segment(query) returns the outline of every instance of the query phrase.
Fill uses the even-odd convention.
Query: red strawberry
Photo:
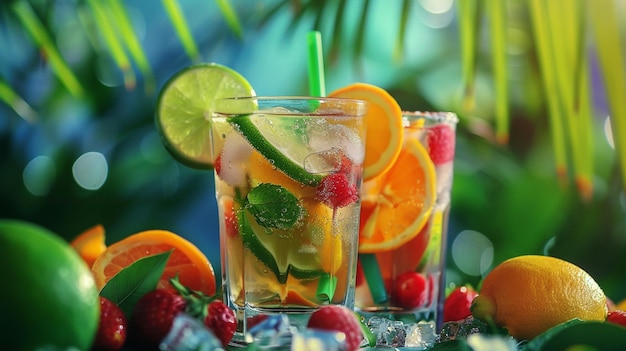
[[[316,194],[317,198],[331,208],[336,208],[343,207],[358,201],[359,197],[359,193],[356,185],[350,183],[346,174],[340,173],[335,173],[329,175],[322,179],[322,180],[316,189]]]
[[[141,342],[156,347],[165,337],[172,327],[174,318],[180,313],[184,312],[187,304],[185,299],[174,291],[167,289],[156,289],[142,296],[136,305],[133,314],[133,330]]]
[[[121,309],[107,298],[100,296],[100,321],[96,336],[92,350],[97,351],[116,351],[121,349],[126,341],[127,329],[127,321],[125,316]]]
[[[220,152],[220,154],[215,160],[213,165],[215,172],[219,175],[221,171],[222,161],[222,155]]]
[[[429,295],[427,287],[427,280],[423,275],[414,271],[408,271],[396,277],[393,288],[391,299],[393,303],[400,307],[407,308],[413,308],[424,305],[428,302],[428,297]]]
[[[610,323],[616,324],[621,326],[626,327],[626,312],[621,310],[615,310],[608,313],[606,321]]]
[[[462,286],[456,288],[449,294],[444,303],[443,318],[443,322],[454,321],[465,319],[471,315],[470,307],[473,300],[478,294],[471,286]]]
[[[454,132],[450,126],[444,124],[440,124],[430,128],[427,140],[429,153],[432,160],[435,165],[439,165],[450,161],[454,158],[455,148],[455,137]]]
[[[358,349],[363,339],[363,335],[360,324],[355,314],[349,309],[343,306],[335,305],[327,305],[312,313],[307,325],[308,328],[330,331],[334,331],[343,332],[346,336],[346,351],[353,351]]]
[[[234,312],[221,301],[217,300],[212,302],[208,306],[208,311],[204,322],[207,327],[212,330],[216,337],[218,337],[224,346],[227,346],[234,334],[237,328],[237,321]]]

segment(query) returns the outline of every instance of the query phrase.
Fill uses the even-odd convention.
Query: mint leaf
[[[287,229],[291,227],[302,217],[304,210],[299,204],[297,198],[288,190],[282,186],[268,183],[262,183],[250,191],[247,196],[247,203],[245,207],[254,217],[257,223],[266,228],[270,228]]]
[[[143,295],[155,289],[162,275],[172,250],[166,252],[144,257],[136,261],[116,274],[101,290],[100,295],[110,300],[115,304],[119,306],[129,320],[132,316],[132,312],[136,304]]]

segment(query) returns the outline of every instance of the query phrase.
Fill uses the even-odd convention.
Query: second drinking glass
[[[446,237],[453,173],[453,164],[457,118],[455,114],[443,112],[404,112],[403,116],[404,130],[404,141],[398,158],[388,171],[364,183],[362,195],[361,228],[355,307],[363,314],[411,324],[424,321],[440,325],[443,300]]]

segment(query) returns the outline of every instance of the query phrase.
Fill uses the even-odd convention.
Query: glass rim
[[[219,98],[215,100],[216,103],[212,110],[213,115],[229,115],[243,113],[261,112],[277,116],[286,115],[299,116],[303,115],[312,116],[334,116],[339,117],[343,115],[347,117],[361,116],[365,116],[369,103],[365,100],[349,98],[324,97],[289,95],[279,95],[275,96],[244,96]],[[272,108],[285,107],[285,111],[272,110]]]
[[[359,99],[350,98],[328,97],[323,97],[300,95],[267,95],[263,96],[246,96],[224,97],[215,100],[232,100],[230,101],[239,100],[257,100],[278,101],[282,100],[289,101],[310,101],[314,100],[323,101],[352,101],[362,103],[367,103],[367,101]]]
[[[456,113],[448,111],[402,111],[402,117],[417,118],[422,118],[430,120],[437,122],[458,123],[459,119]]]

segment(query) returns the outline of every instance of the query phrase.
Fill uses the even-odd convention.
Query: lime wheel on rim
[[[213,63],[203,63],[184,68],[178,72],[167,81],[159,94],[155,116],[156,125],[165,147],[176,160],[189,167],[200,169],[212,169],[214,159],[211,151],[210,136],[212,107],[217,99],[230,97],[255,96],[254,90],[245,78],[237,72],[227,67]]]

